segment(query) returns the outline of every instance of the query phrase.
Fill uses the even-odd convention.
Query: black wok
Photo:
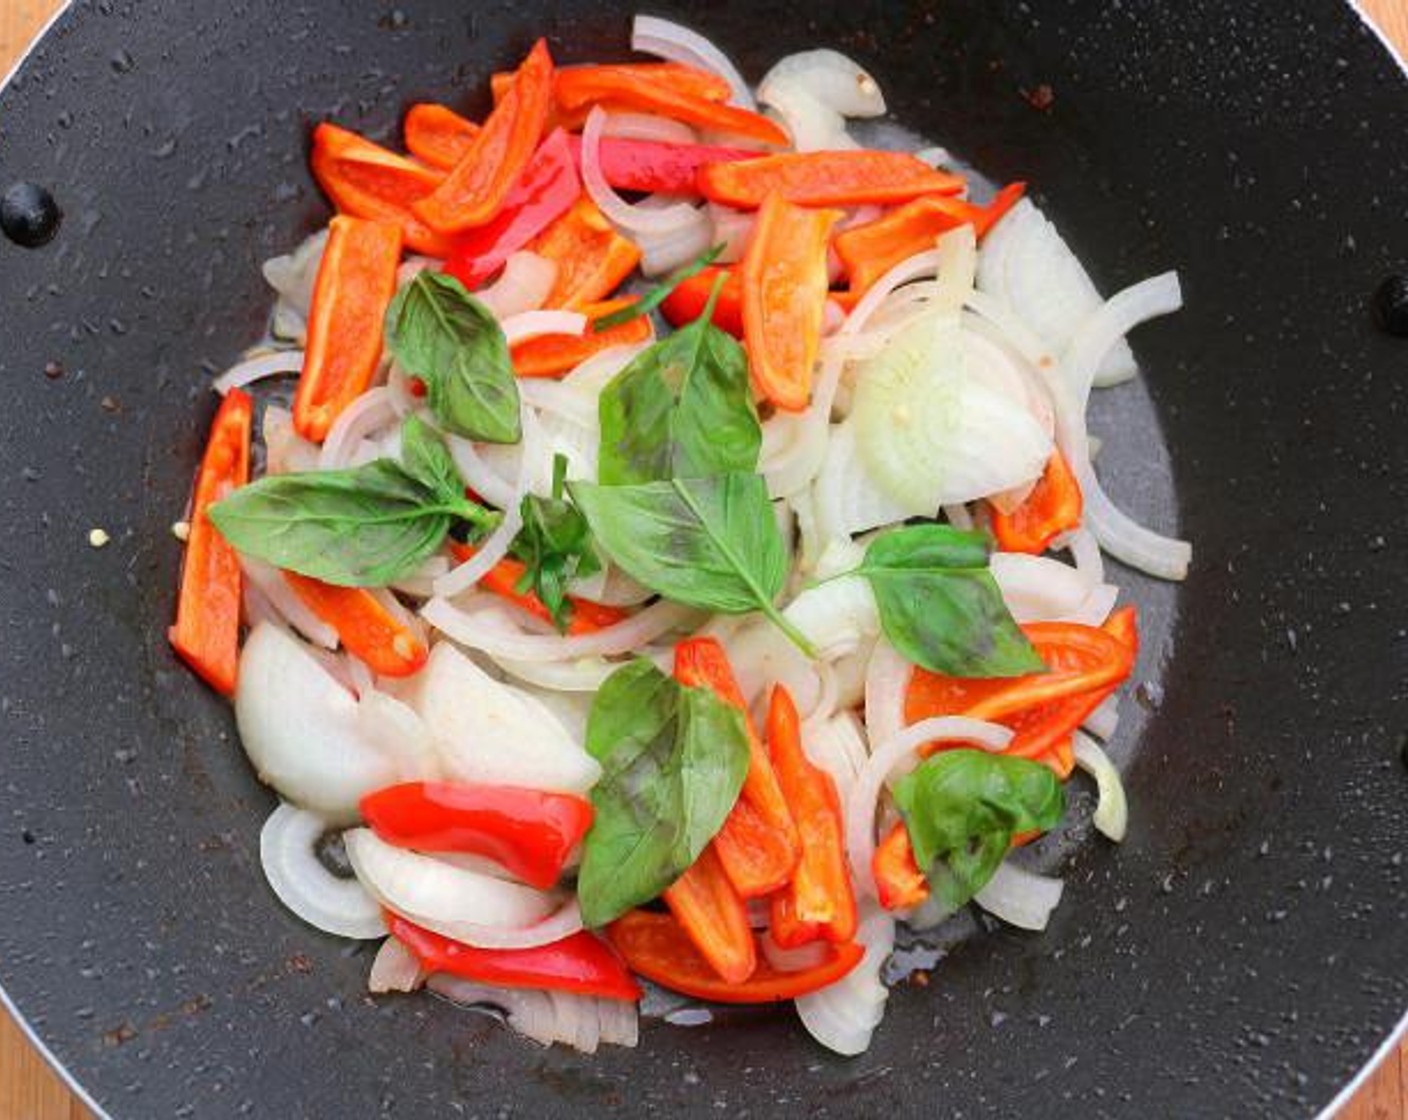
[[[652,1027],[638,1051],[584,1056],[532,1049],[491,1024],[428,999],[366,999],[367,955],[312,932],[280,908],[261,880],[255,841],[271,799],[244,764],[226,708],[177,664],[164,641],[180,554],[167,526],[179,515],[212,403],[206,375],[260,335],[268,303],[257,266],[326,218],[304,164],[309,124],[324,117],[389,138],[405,105],[427,96],[483,111],[487,76],[545,31],[564,60],[622,52],[630,6],[599,3],[335,2],[104,0],[70,9],[0,96],[0,171],[51,188],[66,215],[55,241],[36,251],[2,243],[0,643],[0,981],[22,1016],[100,1108],[114,1116],[735,1115],[1312,1116],[1382,1044],[1408,1005],[1407,767],[1408,344],[1377,333],[1365,308],[1382,275],[1408,266],[1408,89],[1401,71],[1352,10],[1331,0],[728,4],[693,18],[756,76],[777,54],[835,44],[880,76],[897,120],[945,143],[998,179],[1028,178],[1107,291],[1171,265],[1182,269],[1189,309],[1135,339],[1148,385],[1105,407],[1115,497],[1196,541],[1193,577],[1177,591],[1122,577],[1156,617],[1138,673],[1143,714],[1121,736],[1135,821],[1127,844],[1070,844],[1067,900],[1041,937],[1001,929],[958,945],[927,986],[900,989],[870,1053],[850,1062],[823,1054],[784,1015],[755,1015],[693,1031]],[[89,548],[91,527],[113,534],[106,550]]]

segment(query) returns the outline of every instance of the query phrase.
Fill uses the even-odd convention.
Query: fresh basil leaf
[[[735,471],[754,472],[761,445],[761,429],[753,398],[746,355],[736,339],[712,325],[709,312],[642,352],[606,386],[599,398],[600,437],[598,479],[604,485],[625,485],[679,478],[698,478]]]
[[[573,579],[590,577],[600,571],[600,563],[594,550],[592,536],[586,519],[571,501],[562,496],[567,460],[560,454],[555,456],[552,496],[525,495],[520,506],[523,524],[510,549],[512,555],[524,563],[526,570],[516,589],[522,593],[533,592],[548,609],[557,628],[565,633],[571,619],[572,605],[567,589]]]
[[[623,486],[605,486],[576,482],[568,485],[573,498],[586,517],[597,541],[613,561],[638,582],[670,600],[716,612],[735,614],[756,610],[763,612],[806,652],[812,652],[808,642],[773,605],[785,582],[788,558],[762,478],[754,474],[730,473],[709,478],[682,479]]]
[[[521,417],[518,390],[505,337],[495,317],[452,276],[427,269],[420,272],[399,291],[386,314],[386,336],[390,351],[405,370],[425,383],[430,411],[447,431],[475,440],[497,443],[515,443],[521,438]]]
[[[1014,834],[1032,830],[1045,831],[1055,827],[1065,813],[1064,789],[1048,766],[1025,759],[969,749],[956,749],[935,754],[893,785],[893,796],[905,822],[917,864],[926,873],[935,896],[946,909],[961,906],[986,885],[1008,851]]]
[[[597,692],[587,724],[586,749],[602,763],[603,774],[591,792],[594,822],[584,841],[576,888],[584,922],[589,928],[602,926],[627,910],[657,897],[691,866],[722,825],[738,797],[749,763],[748,738],[742,715],[708,690],[684,687],[641,658],[616,671]]]
[[[880,535],[871,543],[857,573],[868,580],[875,595],[885,636],[906,660],[932,671],[958,677],[1008,677],[1044,672],[1047,668],[1011,615],[987,566],[992,544],[985,533],[960,531],[946,525],[920,525],[900,528]]]
[[[436,430],[413,414],[407,418],[402,426],[401,461],[406,472],[441,501],[454,502],[465,496],[464,482],[443,438]]]
[[[679,285],[697,275],[716,260],[727,245],[720,243],[710,248],[690,262],[670,274],[643,297],[631,305],[620,309],[594,321],[593,332],[602,332],[631,321],[636,318],[651,313],[665,301]]]

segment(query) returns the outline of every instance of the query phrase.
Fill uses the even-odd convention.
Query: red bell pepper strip
[[[237,680],[242,578],[238,557],[233,547],[220,535],[207,515],[209,507],[248,482],[253,403],[245,392],[233,388],[226,396],[215,416],[194,487],[175,623],[168,629],[168,638],[176,653],[213,688],[227,696],[234,693]]]
[[[840,799],[831,776],[813,764],[803,752],[798,711],[787,690],[779,685],[773,689],[767,723],[767,740],[773,767],[801,838],[801,856],[790,881],[770,897],[770,933],[779,946],[791,949],[819,939],[846,943],[855,937],[858,921],[857,906],[847,864]]]
[[[433,103],[418,103],[408,110],[403,125],[404,143],[412,155],[430,166],[445,171],[453,169],[465,155],[480,130],[479,126],[445,106]]]
[[[584,195],[566,212],[544,230],[529,246],[531,251],[558,264],[558,273],[544,307],[578,310],[608,298],[635,269],[641,258],[641,250],[631,241],[618,233],[591,199]]]
[[[388,930],[414,954],[426,971],[446,973],[475,981],[504,987],[567,992],[594,997],[634,1002],[641,998],[642,989],[611,947],[585,930],[535,949],[497,950],[473,948],[428,930],[388,910],[385,914]]]
[[[907,827],[903,821],[898,821],[876,847],[872,859],[872,871],[876,883],[878,900],[883,908],[891,911],[908,909],[920,905],[928,899],[930,892],[926,877],[917,865]]]
[[[543,621],[553,623],[552,614],[535,593],[518,591],[518,586],[526,571],[526,564],[506,556],[481,578],[478,585]],[[591,634],[617,624],[629,616],[627,611],[574,596],[568,596],[572,608],[567,635]],[[458,562],[462,563],[473,557],[475,549],[471,546],[452,541],[449,548]]]
[[[722,646],[713,638],[690,638],[676,645],[674,671],[677,681],[689,687],[709,688],[722,700],[744,716],[750,748],[750,763],[739,798],[712,842],[733,885],[744,898],[761,897],[781,887],[792,874],[800,857],[800,838],[769,755],[756,732],[742,694]]]
[[[831,228],[843,216],[839,210],[809,209],[789,203],[778,195],[771,195],[761,209],[741,269],[744,334],[754,388],[760,397],[787,411],[801,411],[808,405],[828,292],[827,251]]]
[[[918,253],[932,248],[941,234],[965,224],[972,224],[979,239],[1023,196],[1025,183],[1016,183],[1004,188],[989,205],[979,207],[963,200],[941,195],[927,195],[897,208],[874,221],[844,231],[835,238],[834,247],[847,272],[851,292],[859,296],[898,263]]]
[[[495,217],[524,170],[543,136],[552,95],[553,65],[544,40],[539,39],[518,71],[510,90],[492,112],[460,160],[437,190],[414,205],[415,214],[430,227],[444,234],[455,234],[487,223]]]
[[[381,839],[395,846],[425,852],[464,852],[494,860],[517,878],[543,891],[557,884],[566,863],[590,827],[594,813],[590,801],[568,794],[507,786],[454,782],[413,782],[388,787],[364,796],[359,804],[363,818]]]
[[[1138,648],[1132,607],[1114,613],[1102,628],[1069,623],[1047,622],[1027,624],[1022,628],[1050,669],[1047,673],[1014,678],[983,679],[950,677],[916,668],[904,702],[907,723],[934,716],[959,714],[1004,723],[1016,732],[1005,753],[1031,758],[1042,757],[1079,726],[1099,704],[1130,675]]]
[[[599,161],[604,177],[611,186],[621,190],[670,195],[698,195],[698,172],[706,165],[758,158],[757,150],[704,145],[641,140],[622,137],[602,137],[599,148]],[[581,139],[575,135],[571,140],[574,155],[580,167]]]
[[[832,984],[853,970],[864,956],[864,947],[855,942],[826,945],[826,954],[818,965],[791,972],[776,971],[761,954],[752,976],[741,984],[724,981],[698,951],[673,916],[634,910],[616,920],[608,928],[609,939],[634,972],[673,991],[712,1002],[734,1004],[770,1003],[798,998]]]
[[[452,251],[453,242],[426,226],[412,211],[412,206],[435,190],[444,179],[443,172],[416,163],[337,126],[324,122],[315,129],[310,170],[339,213],[400,226],[406,246],[415,252],[442,259]]]
[[[581,195],[582,188],[565,133],[559,130],[552,133],[538,149],[493,219],[461,236],[444,269],[471,290],[476,289],[501,270],[510,255],[522,249],[560,216],[567,212]]]
[[[790,142],[786,132],[767,117],[717,100],[712,100],[681,88],[677,79],[642,72],[640,68],[618,65],[606,65],[572,68],[558,72],[556,86],[558,106],[570,112],[603,103],[655,114],[713,131],[757,140],[767,144],[785,146]]]
[[[599,331],[589,327],[582,335],[543,335],[527,339],[511,348],[511,357],[515,373],[520,377],[561,377],[593,355],[611,347],[648,342],[653,336],[653,327],[648,316],[639,315],[618,325]],[[578,309],[592,322],[638,303],[636,296],[583,306]]]
[[[962,178],[933,168],[909,154],[889,151],[855,150],[777,154],[745,161],[707,165],[699,173],[699,190],[707,199],[740,209],[758,209],[770,194],[780,194],[786,201],[805,206],[848,206],[905,202],[922,195],[958,193],[964,185]]]
[[[710,101],[726,102],[731,98],[732,91],[726,80],[706,70],[676,62],[612,63],[612,69],[661,82],[681,92]],[[497,105],[506,94],[513,76],[512,72],[500,71],[491,75],[490,82],[493,101]],[[561,80],[561,75],[577,73],[599,67],[587,65],[565,67],[558,70],[555,82]],[[575,127],[580,128],[579,120]]]
[[[1011,514],[1004,514],[993,505],[990,509],[992,529],[1002,550],[1040,555],[1058,534],[1080,526],[1083,509],[1083,500],[1080,488],[1066,460],[1059,450],[1054,450],[1041,478],[1025,500]]]
[[[737,271],[731,267],[711,266],[676,286],[660,307],[662,314],[673,326],[681,327],[698,319],[706,309],[717,276],[723,273],[726,277],[715,304],[712,319],[714,325],[741,340],[744,335],[743,308],[742,304],[743,290]]]
[[[382,353],[384,316],[395,291],[403,237],[399,226],[340,215],[330,222],[330,233],[314,287],[309,318],[305,358],[293,406],[294,427],[305,439],[321,443],[340,413],[369,386]]]
[[[387,677],[404,677],[416,673],[428,660],[429,652],[424,642],[367,589],[332,585],[294,572],[285,572],[283,577],[307,607],[323,621],[335,629],[343,646],[375,672]]]
[[[705,848],[695,863],[663,893],[664,901],[699,953],[722,979],[731,984],[743,984],[753,973],[757,964],[757,949],[749,922],[746,904],[729,879],[712,844]]]

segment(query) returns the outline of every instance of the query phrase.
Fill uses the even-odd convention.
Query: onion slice
[[[508,344],[512,346],[527,339],[547,335],[581,336],[587,328],[587,318],[580,313],[549,310],[530,310],[521,312],[503,320],[501,326]]]
[[[628,204],[609,184],[600,163],[600,143],[609,115],[598,105],[588,115],[581,141],[581,172],[587,192],[608,219],[632,235],[676,233],[689,227],[698,221],[700,214],[689,203],[678,202],[661,209]]]
[[[364,940],[382,937],[386,931],[380,907],[355,879],[342,879],[332,874],[318,859],[314,846],[329,827],[322,817],[282,802],[268,818],[260,833],[260,860],[268,883],[284,906],[309,925],[336,936]]]
[[[704,36],[684,26],[662,18],[637,13],[633,20],[631,40],[632,50],[679,62],[712,72],[727,81],[732,91],[732,103],[752,111],[756,104],[747,83],[725,53]]]
[[[405,944],[395,937],[387,937],[381,946],[373,962],[368,979],[368,990],[375,994],[394,992],[412,992],[423,986],[427,975],[416,956]]]
[[[235,388],[243,388],[252,383],[267,377],[290,373],[300,373],[303,367],[305,355],[303,350],[280,350],[240,361],[215,379],[211,386],[222,396]]]
[[[1122,842],[1127,832],[1128,812],[1127,800],[1119,772],[1104,750],[1086,734],[1078,731],[1075,735],[1074,754],[1076,765],[1097,781],[1098,801],[1091,823],[1111,841]]]
[[[327,470],[347,467],[359,443],[384,426],[395,423],[399,419],[393,391],[384,386],[378,386],[363,393],[344,409],[332,426],[322,446],[319,458],[319,469]]]
[[[1008,859],[998,866],[990,881],[974,896],[974,900],[985,910],[1006,923],[1023,929],[1040,932],[1046,928],[1050,915],[1059,903],[1063,893],[1064,885],[1061,879],[1043,876],[1020,868]]]

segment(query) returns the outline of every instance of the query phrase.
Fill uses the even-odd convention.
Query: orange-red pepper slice
[[[635,269],[641,258],[641,251],[632,241],[617,233],[590,197],[583,196],[570,210],[556,220],[529,245],[529,250],[556,263],[558,271],[554,284],[545,302],[544,307],[577,310],[608,298]]]
[[[330,234],[316,279],[310,311],[304,363],[293,406],[294,425],[301,436],[314,442],[322,441],[340,413],[369,386],[382,352],[384,315],[394,294],[402,244],[402,230],[396,225],[339,215],[330,222]]]
[[[876,846],[872,859],[872,872],[876,883],[878,902],[887,910],[902,910],[918,906],[928,899],[930,892],[926,877],[917,865],[907,827],[903,821],[898,821]]]
[[[762,115],[682,89],[677,76],[662,76],[661,72],[645,73],[640,67],[606,65],[573,68],[560,71],[557,76],[556,95],[559,106],[570,112],[603,103],[655,114],[710,130],[781,146],[789,142],[786,131]]]
[[[819,348],[828,288],[826,255],[831,228],[842,216],[841,211],[798,207],[775,194],[768,197],[759,214],[742,266],[742,306],[745,341],[755,392],[781,409],[795,411],[806,409],[810,396],[813,369]]]
[[[511,348],[511,356],[515,372],[520,377],[554,378],[563,376],[593,355],[611,347],[649,341],[653,336],[653,327],[648,316],[640,315],[625,322],[601,331],[594,330],[590,325],[582,335],[545,335],[529,338]],[[635,296],[583,306],[578,309],[592,322],[639,302]]]
[[[750,763],[740,795],[713,842],[732,884],[744,898],[760,897],[781,887],[792,874],[800,857],[800,838],[771,760],[756,731],[723,647],[713,638],[690,638],[676,645],[674,675],[685,686],[708,688],[744,716],[750,746]]]
[[[962,178],[933,168],[909,154],[889,151],[857,150],[776,154],[756,159],[713,164],[703,167],[699,174],[699,190],[707,199],[741,209],[757,209],[770,194],[778,194],[791,203],[810,206],[847,206],[906,202],[921,195],[957,193],[964,185]]]
[[[251,398],[238,388],[229,391],[215,416],[195,483],[175,623],[168,630],[169,643],[188,665],[217,691],[227,696],[234,693],[237,679],[242,577],[237,552],[218,532],[208,516],[209,507],[248,481],[253,407]]]
[[[434,192],[415,204],[414,213],[430,227],[444,234],[452,234],[490,222],[517,181],[543,137],[552,95],[553,64],[544,40],[539,39],[517,72],[512,86],[442,184]]]
[[[432,167],[445,171],[451,170],[465,157],[481,127],[443,105],[432,103],[417,103],[408,110],[403,125],[405,145],[412,155]]]
[[[428,660],[428,650],[424,642],[365,588],[336,586],[293,572],[284,572],[284,578],[303,602],[323,621],[335,629],[343,646],[375,672],[388,677],[404,677],[416,673]]]
[[[1080,488],[1066,460],[1059,450],[1055,449],[1041,478],[1021,505],[1010,514],[1004,514],[994,506],[990,507],[992,529],[1002,551],[1040,554],[1046,550],[1057,535],[1080,525],[1083,509],[1083,500]]]
[[[520,592],[517,587],[526,570],[526,565],[510,557],[504,557],[480,579],[479,585],[539,619],[550,623],[554,621],[551,613],[535,592]],[[573,608],[566,633],[573,635],[594,633],[624,621],[630,615],[624,610],[574,596],[568,596]],[[456,560],[462,563],[473,557],[475,549],[471,546],[452,541],[449,547]]]
[[[711,320],[714,325],[739,339],[744,337],[743,304],[743,288],[737,270],[723,266],[709,266],[678,284],[661,305],[661,313],[673,326],[681,327],[696,320],[703,314],[713,290],[716,279],[721,274],[726,277],[716,300]]]
[[[730,881],[713,847],[708,845],[690,868],[663,893],[664,901],[699,953],[723,980],[732,984],[740,984],[752,976],[757,964],[757,949],[749,923],[746,905]]]
[[[429,228],[412,211],[413,205],[433,192],[444,179],[443,172],[422,165],[390,151],[350,131],[326,122],[315,128],[310,170],[339,213],[400,226],[406,246],[415,252],[438,258],[448,257],[454,243]]]
[[[789,882],[770,897],[770,933],[779,946],[790,949],[822,938],[835,943],[854,939],[858,923],[857,906],[847,864],[840,800],[831,776],[814,765],[803,752],[799,715],[787,689],[777,685],[772,694],[767,726],[767,740],[773,767],[801,838],[801,856]]]
[[[760,956],[752,976],[742,983],[730,983],[722,978],[696,949],[685,932],[672,916],[635,910],[619,918],[608,927],[609,940],[634,972],[674,991],[712,1002],[736,1004],[769,1003],[798,998],[834,983],[854,969],[864,957],[864,947],[855,942],[826,945],[826,954],[818,965],[791,972],[780,972]]]

